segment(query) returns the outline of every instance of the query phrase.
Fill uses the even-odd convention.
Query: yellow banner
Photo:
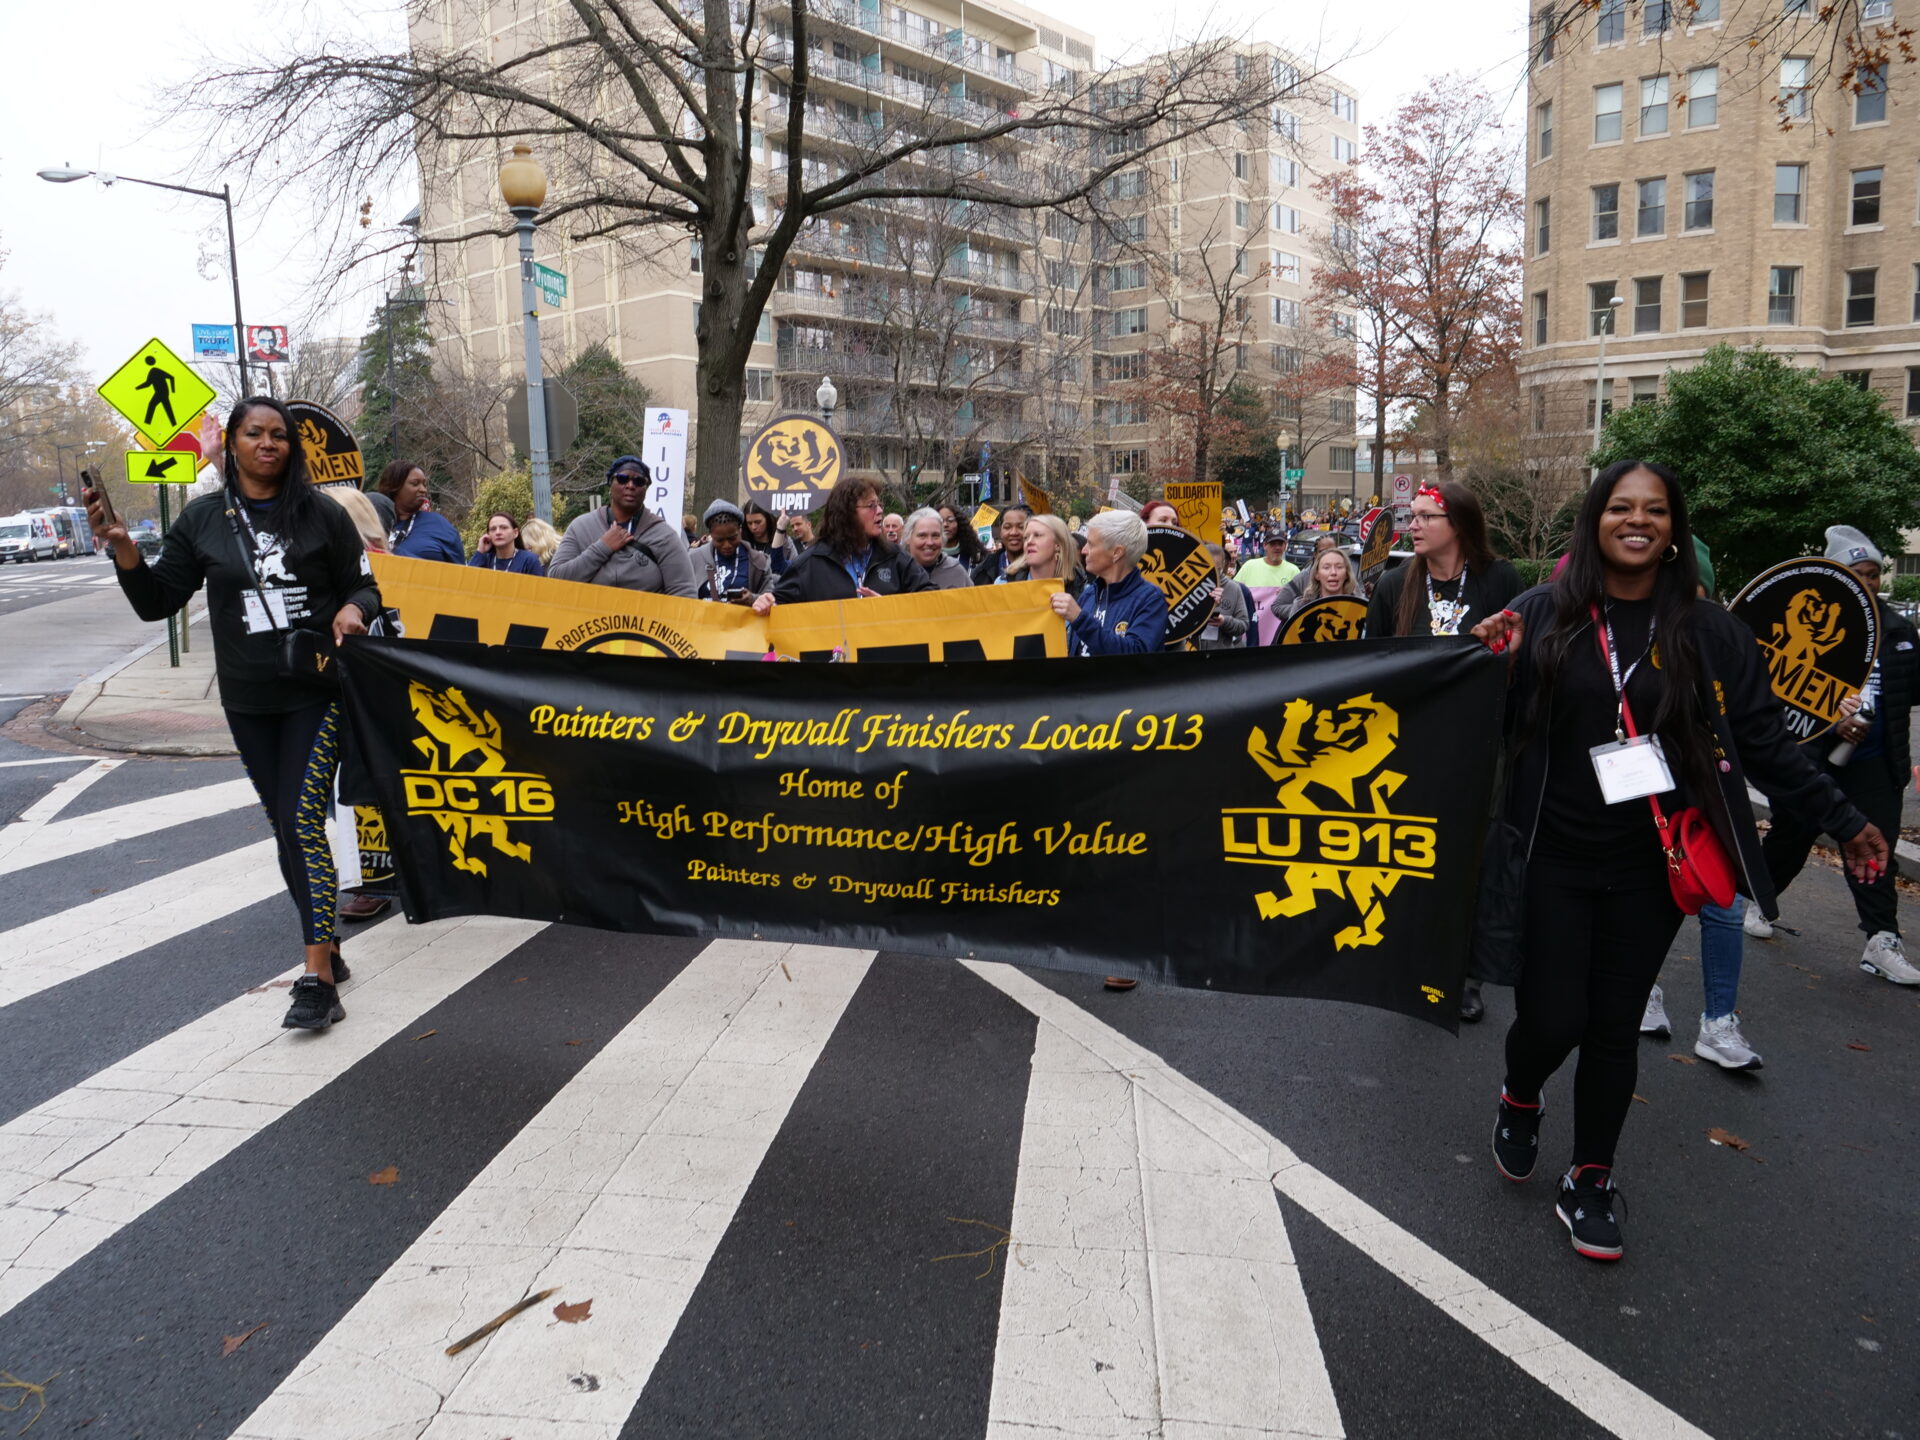
[[[1206,543],[1223,544],[1222,527],[1223,486],[1217,482],[1204,484],[1186,483],[1167,483],[1164,488],[1165,499],[1176,507],[1182,526]]]
[[[1031,582],[838,602],[779,605],[764,619],[745,607],[384,555],[371,558],[384,603],[398,610],[408,637],[646,656],[721,659],[763,659],[771,650],[784,659],[828,660],[837,647],[847,660],[1059,658],[1067,653],[1064,625],[1049,607],[1058,582]]]

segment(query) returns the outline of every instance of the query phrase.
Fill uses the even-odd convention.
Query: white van
[[[0,518],[0,560],[21,563],[58,558],[59,544],[52,522],[42,515],[16,514]]]

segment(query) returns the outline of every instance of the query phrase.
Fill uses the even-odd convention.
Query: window
[[[1807,15],[1811,13],[1811,6],[1812,0],[1782,0],[1782,15]]]
[[[1065,243],[1072,243],[1078,240],[1083,223],[1059,211],[1052,211],[1047,214],[1045,229],[1047,238]]]
[[[1773,219],[1775,224],[1798,224],[1803,222],[1805,217],[1804,205],[1806,166],[1801,164],[1777,164],[1774,168],[1774,190]]]
[[[1302,314],[1300,301],[1276,297],[1272,301],[1272,318],[1275,325],[1290,328],[1300,327]]]
[[[1351,123],[1357,123],[1357,97],[1335,90],[1330,93],[1330,104],[1335,119]]]
[[[1590,335],[1614,334],[1613,305],[1617,289],[1615,282],[1602,282],[1589,285]]]
[[[1687,122],[1689,129],[1717,125],[1717,66],[1705,66],[1688,71],[1686,92]]]
[[[1353,315],[1345,312],[1333,311],[1329,318],[1329,328],[1333,338],[1341,340],[1357,340],[1357,323]]]
[[[689,263],[690,273],[697,274],[702,273],[702,241],[696,237],[689,241]]]
[[[1540,386],[1531,387],[1529,394],[1530,398],[1532,430],[1536,433],[1543,433],[1546,428],[1547,411],[1545,387]]]
[[[1596,32],[1596,43],[1601,46],[1624,42],[1626,35],[1626,0],[1600,0]]]
[[[1281,375],[1293,375],[1299,373],[1302,366],[1302,352],[1296,347],[1274,344],[1270,348],[1270,364],[1275,373]]]
[[[1109,474],[1122,475],[1144,472],[1148,463],[1148,452],[1143,449],[1112,450],[1109,457]]]
[[[1905,414],[1908,418],[1920,417],[1920,367],[1910,367],[1907,371],[1907,382]]]
[[[1696,0],[1694,8],[1688,16],[1688,25],[1702,25],[1719,22],[1720,17],[1720,0]]]
[[[1639,133],[1643,136],[1667,134],[1669,127],[1669,79],[1665,75],[1642,79],[1640,83],[1640,102]]]
[[[1301,82],[1301,75],[1299,69],[1291,63],[1276,57],[1271,61],[1270,71],[1273,83],[1277,88],[1285,90],[1297,87]]]
[[[1044,325],[1049,334],[1066,336],[1078,336],[1081,332],[1081,312],[1071,306],[1052,305],[1046,307],[1044,313]]]
[[[1644,37],[1656,36],[1665,32],[1671,25],[1670,0],[1644,0],[1642,33]]]
[[[1854,113],[1853,122],[1856,126],[1880,123],[1887,121],[1887,80],[1885,66],[1862,67],[1855,73],[1855,81],[1859,88],[1854,97]]]
[[[1297,115],[1284,109],[1276,108],[1272,116],[1272,127],[1278,137],[1292,141],[1299,141],[1301,133],[1301,121]]]
[[[1234,156],[1234,170],[1235,178],[1243,181],[1250,178],[1251,168],[1250,156],[1245,152],[1236,152]]]
[[[1077,290],[1081,282],[1081,269],[1079,265],[1068,261],[1050,259],[1045,262],[1044,271],[1046,282],[1050,287],[1069,290]]]
[[[1145,423],[1147,406],[1145,402],[1132,400],[1096,400],[1094,407],[1094,418],[1097,423],[1113,425],[1127,425]]]
[[[1146,283],[1146,262],[1131,262],[1110,266],[1107,270],[1107,284],[1109,289],[1116,291],[1143,288]]]
[[[1913,290],[1911,319],[1916,323],[1920,323],[1920,264],[1916,264],[1913,268]]]
[[[1621,114],[1623,99],[1623,86],[1617,83],[1594,88],[1594,101],[1593,139],[1595,143],[1618,142],[1622,137]]]
[[[1095,357],[1095,380],[1124,381],[1144,379],[1147,374],[1147,356],[1143,351],[1120,355]]]
[[[1636,234],[1640,236],[1656,236],[1665,234],[1666,181],[1664,177],[1638,181]]]
[[[1287,188],[1299,187],[1300,179],[1300,167],[1297,161],[1277,155],[1270,155],[1270,177],[1274,187]]]
[[[1251,274],[1248,252],[1243,247],[1236,250],[1234,260],[1234,274],[1239,277],[1247,277]]]
[[[1789,119],[1805,118],[1809,112],[1809,77],[1811,61],[1803,57],[1786,57],[1779,62],[1779,103],[1785,117]]]
[[[1553,141],[1553,104],[1549,101],[1538,106],[1536,112],[1536,137],[1537,159],[1544,160],[1551,157]]]
[[[1875,325],[1877,270],[1871,269],[1847,271],[1847,293],[1844,324],[1848,327],[1864,327]]]
[[[1117,173],[1109,178],[1106,185],[1109,196],[1116,199],[1126,199],[1139,198],[1146,193],[1146,173],[1144,169],[1136,169]]]
[[[1543,65],[1553,60],[1558,26],[1555,4],[1549,4],[1538,11],[1535,18],[1536,45],[1535,52],[1537,63]]]
[[[1331,138],[1331,151],[1333,160],[1337,163],[1353,162],[1357,160],[1358,149],[1356,141],[1334,134]]]
[[[1236,200],[1234,204],[1234,223],[1237,228],[1244,229],[1248,227],[1249,213],[1248,201]]]
[[[1534,208],[1536,255],[1544,255],[1549,253],[1551,228],[1551,199],[1542,199],[1535,202]]]
[[[1709,274],[1705,272],[1680,275],[1681,291],[1681,328],[1704,328],[1708,325],[1709,302]]]
[[[1116,336],[1128,336],[1144,333],[1147,328],[1147,309],[1143,306],[1114,311],[1112,315],[1112,334]]]
[[[1712,229],[1713,223],[1714,171],[1694,172],[1685,177],[1685,200],[1683,229],[1691,231]]]
[[[1598,389],[1597,380],[1588,380],[1586,385],[1585,425],[1588,430],[1592,429],[1595,423],[1595,400]],[[1606,387],[1606,395],[1603,407],[1602,423],[1612,415],[1614,408],[1613,393],[1615,388],[1610,379]]]
[[[1853,171],[1851,177],[1851,195],[1850,224],[1856,226],[1879,224],[1883,169],[1876,167]]]
[[[1531,298],[1533,344],[1537,347],[1548,344],[1549,297],[1547,292],[1536,292]]]
[[[1328,417],[1330,422],[1351,427],[1355,421],[1355,401],[1350,398],[1333,397],[1327,401]]]
[[[762,402],[774,400],[774,374],[773,370],[748,367],[745,372],[746,380],[746,400],[750,402]]]
[[[1657,376],[1632,377],[1629,382],[1630,396],[1629,400],[1630,406],[1657,403],[1659,380]]]
[[[1634,305],[1633,334],[1656,333],[1661,329],[1661,303],[1662,277],[1637,278],[1634,283]]]
[[[1293,283],[1299,283],[1301,279],[1301,261],[1299,256],[1285,251],[1276,249],[1271,252],[1271,273],[1273,278]]]
[[[1356,450],[1352,446],[1328,446],[1328,461],[1330,470],[1341,473],[1348,473],[1354,471]]]
[[[1769,274],[1769,286],[1767,324],[1772,325],[1792,325],[1797,324],[1800,271],[1798,267],[1771,267]]]
[[[1871,370],[1850,370],[1837,372],[1836,378],[1840,379],[1862,393],[1871,393]]]
[[[1286,234],[1297,234],[1301,230],[1301,213],[1294,207],[1277,204],[1272,207],[1272,224],[1275,231]]]
[[[774,338],[772,317],[763,310],[756,328],[755,343],[762,344],[768,344],[773,343]]]
[[[1610,184],[1593,187],[1592,194],[1593,225],[1591,238],[1597,242],[1618,239],[1619,203],[1619,184]]]

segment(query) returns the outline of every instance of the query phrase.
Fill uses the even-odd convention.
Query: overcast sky
[[[290,0],[217,0],[190,9],[155,6],[142,0],[85,0],[68,6],[0,2],[0,50],[14,61],[0,97],[0,290],[14,291],[85,348],[90,368],[102,378],[152,335],[188,354],[191,323],[232,320],[219,204],[123,184],[107,190],[91,180],[56,186],[36,179],[35,170],[64,164],[219,190],[218,168],[193,166],[183,138],[157,123],[159,88],[197,73],[212,49],[264,60],[277,54]],[[1178,22],[1190,30],[1212,25],[1343,60],[1335,72],[1360,93],[1362,123],[1377,122],[1433,75],[1455,71],[1475,77],[1519,115],[1526,6],[1518,0],[1373,0],[1365,6],[1308,0],[1291,8],[1230,2],[1214,10],[1177,6]],[[238,197],[241,281],[249,323],[295,323],[315,282],[311,234],[356,210],[362,196],[339,196],[321,217],[255,192]],[[1102,60],[1150,52],[1166,40],[1171,8],[1164,0],[1053,0],[1039,7],[1096,34]],[[325,23],[392,32],[401,0],[327,0]],[[360,333],[383,277],[370,274],[360,295],[336,309],[323,325],[330,333]],[[210,247],[223,267],[204,279],[200,257]]]

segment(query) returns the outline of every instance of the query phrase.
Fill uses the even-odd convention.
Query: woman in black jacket
[[[149,568],[121,522],[107,524],[97,492],[85,492],[91,525],[110,544],[122,589],[142,620],[158,621],[181,610],[206,585],[219,691],[232,736],[273,826],[283,876],[302,922],[306,972],[294,985],[284,1026],[319,1030],[344,1017],[336,986],[349,977],[336,942],[336,877],[325,829],[339,756],[339,706],[333,682],[288,673],[281,659],[288,630],[314,631],[338,644],[345,635],[362,633],[381,607],[361,538],[344,509],[326,502],[311,486],[297,425],[280,401],[255,395],[237,404],[226,426],[224,490],[192,500],[170,530],[158,560]]]
[[[917,592],[936,588],[922,567],[882,538],[880,525],[884,506],[871,480],[843,475],[827,497],[814,544],[799,556],[779,579],[771,593],[757,597],[753,609],[764,616],[775,603],[799,603]]]
[[[1861,875],[1886,866],[1887,842],[1789,738],[1751,631],[1718,606],[1697,597],[1698,574],[1684,498],[1676,478],[1656,465],[1623,461],[1601,473],[1582,504],[1563,573],[1474,628],[1473,635],[1514,658],[1508,712],[1514,751],[1506,811],[1527,856],[1523,956],[1493,1144],[1496,1166],[1509,1180],[1526,1180],[1535,1166],[1544,1084],[1577,1047],[1572,1162],[1559,1186],[1557,1211],[1580,1255],[1607,1261],[1623,1254],[1610,1171],[1636,1080],[1638,1027],[1649,992],[1683,917],[1669,891],[1666,860],[1648,796],[1656,795],[1666,815],[1697,804],[1734,860],[1739,888],[1771,915],[1776,912],[1745,791],[1749,779],[1781,809],[1804,816],[1843,841],[1849,868]],[[1644,780],[1603,791],[1599,767],[1624,760],[1622,694],[1636,728],[1657,745],[1634,746]]]

